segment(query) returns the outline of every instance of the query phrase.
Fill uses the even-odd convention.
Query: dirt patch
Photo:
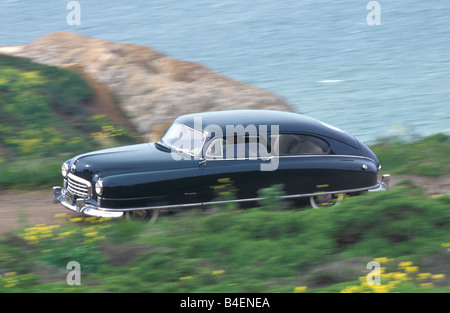
[[[364,257],[358,257],[349,260],[334,262],[317,266],[306,272],[299,273],[299,285],[306,285],[310,288],[320,288],[334,284],[351,281],[355,277],[361,276],[364,271],[366,264],[372,259]]]
[[[45,224],[49,225],[57,223],[55,215],[65,213],[68,217],[77,216],[77,214],[66,209],[59,205],[52,204],[52,189],[44,191],[14,191],[0,192],[0,233],[6,233],[19,227],[28,226],[32,226],[38,224]]]
[[[424,177],[412,175],[392,175],[391,180],[391,187],[395,188],[402,185],[412,185],[423,189],[427,195],[432,197],[444,195],[450,195],[450,173],[434,178]]]

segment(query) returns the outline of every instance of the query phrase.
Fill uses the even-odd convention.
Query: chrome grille
[[[67,190],[73,195],[79,198],[90,199],[92,198],[92,186],[90,182],[86,180],[74,175],[70,173],[68,176],[67,183]]]

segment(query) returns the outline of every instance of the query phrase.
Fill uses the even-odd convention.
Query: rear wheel
[[[152,210],[140,210],[130,211],[126,212],[126,216],[128,219],[145,222],[149,222],[154,223],[157,219],[159,214],[159,210],[158,209],[154,209]]]
[[[344,198],[344,194],[326,194],[324,195],[311,196],[310,199],[310,203],[313,208],[320,208],[334,206],[340,204],[343,198]]]

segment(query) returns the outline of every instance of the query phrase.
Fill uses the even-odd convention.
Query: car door
[[[264,145],[257,140],[253,141],[251,136],[245,136],[240,139],[236,137],[232,138],[216,138],[210,141],[207,146],[204,159],[201,168],[201,176],[203,187],[203,202],[207,204],[214,201],[222,201],[226,200],[235,201],[245,201],[257,198],[259,189],[273,185],[273,171],[262,170],[270,160],[267,156],[267,153],[262,153],[265,149]]]
[[[334,178],[332,170],[334,166],[332,161],[329,157],[330,148],[328,143],[321,139],[311,135],[291,133],[293,134],[280,134],[271,138],[272,144],[277,150],[277,154],[279,157],[278,167],[272,181],[278,184],[283,184],[286,196],[292,196],[312,193],[323,190],[323,188],[328,188]]]

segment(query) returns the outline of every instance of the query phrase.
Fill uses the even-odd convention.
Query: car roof
[[[355,138],[349,134],[339,129],[308,116],[301,114],[291,112],[272,110],[225,110],[223,111],[215,111],[189,114],[178,117],[175,121],[195,129],[202,127],[202,131],[209,125],[216,125],[222,129],[223,134],[226,134],[226,125],[236,126],[241,124],[244,128],[250,125],[254,125],[259,130],[261,125],[266,125],[269,133],[272,125],[279,125],[279,133],[306,133],[319,135],[333,138],[337,140],[342,141],[358,148],[358,145]],[[200,123],[198,126],[196,123]]]

